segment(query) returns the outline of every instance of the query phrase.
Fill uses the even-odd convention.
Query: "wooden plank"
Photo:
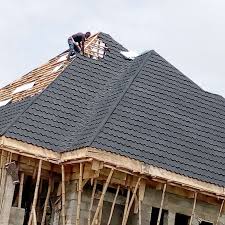
[[[194,199],[192,211],[191,216],[189,221],[189,225],[192,225],[192,221],[194,217],[196,205],[197,197],[197,192],[195,192],[194,195]]]
[[[102,204],[100,207],[100,209],[98,217],[98,225],[101,225],[102,216],[103,206],[103,201]]]
[[[163,187],[163,189],[161,201],[159,212],[157,221],[157,225],[161,224],[160,223],[162,212],[164,201],[166,190],[167,186],[166,182]]]
[[[126,200],[124,210],[123,216],[122,225],[124,224],[124,222],[126,215],[127,211],[130,198],[130,192],[131,192],[129,187],[128,187]]]
[[[28,225],[31,225],[32,219],[34,220],[35,219],[34,216],[36,215],[36,207],[38,196],[39,187],[41,174],[42,160],[39,160],[38,169],[37,178],[35,188],[33,200],[31,213],[30,214]],[[34,214],[35,211],[35,215]]]
[[[138,206],[139,204],[138,214],[139,212],[138,216],[139,214],[138,219],[138,224],[141,225],[142,225],[142,210],[141,205],[142,207],[142,202],[139,196],[139,201],[137,202],[139,202]]]
[[[83,171],[83,163],[80,163],[79,177],[78,190],[77,206],[76,215],[76,225],[79,225],[80,223],[80,211],[81,201],[82,187]]]
[[[62,225],[65,225],[66,224],[65,211],[65,170],[64,165],[61,165],[62,175],[62,187],[61,185],[62,189]]]
[[[89,210],[88,215],[88,225],[92,224],[91,223],[90,220],[91,222],[91,213],[93,205],[95,193],[97,184],[97,180],[94,181],[94,186],[93,186],[91,198]]]
[[[109,217],[107,224],[108,225],[110,225],[111,221],[115,206],[117,197],[120,189],[120,185],[118,185],[117,188],[116,192],[112,205]]]
[[[111,169],[110,173],[109,174],[103,189],[102,194],[97,207],[96,211],[94,215],[94,217],[92,221],[91,225],[94,225],[100,210],[100,208],[103,203],[104,197],[106,192],[112,176],[114,171],[114,169]]]
[[[219,212],[217,218],[215,225],[218,225],[219,224],[219,220],[221,216],[224,206],[224,204],[225,200],[223,199],[221,204]]]
[[[145,193],[146,184],[146,180],[142,179],[140,183],[139,190],[139,200],[142,201],[143,201]]]
[[[45,225],[45,221],[46,217],[47,209],[49,203],[50,193],[51,195],[52,181],[52,175],[49,176],[48,188],[46,197],[44,205],[43,213],[41,223],[41,225]]]
[[[37,225],[37,219],[36,215],[36,211],[33,207],[32,212],[33,218],[32,216],[33,225]]]
[[[139,205],[139,200],[137,196],[138,195],[135,195],[134,204],[134,208],[133,206],[134,210],[134,214],[137,214],[138,213]]]
[[[103,167],[104,163],[100,161],[94,160],[92,162],[91,169],[97,171],[103,169]]]
[[[127,209],[127,211],[122,225],[126,225],[127,223],[128,218],[131,208],[133,204],[133,202],[135,198],[138,188],[140,183],[141,177],[139,177],[137,182],[133,193]]]
[[[24,183],[24,173],[21,173],[20,178],[19,192],[18,207],[19,208],[21,208],[22,202],[23,187]]]

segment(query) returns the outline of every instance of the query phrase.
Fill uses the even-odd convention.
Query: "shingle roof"
[[[109,47],[110,51],[102,60],[95,60],[79,55],[46,90],[31,100],[29,98],[17,103],[13,103],[0,108],[0,126],[2,135],[56,151],[62,152],[88,146],[102,149],[133,158],[158,167],[187,176],[219,185],[225,186],[225,99],[219,96],[204,91],[155,52],[150,51],[141,55],[132,61],[125,59],[119,52],[126,49],[116,42],[108,35],[100,33],[100,37]]]

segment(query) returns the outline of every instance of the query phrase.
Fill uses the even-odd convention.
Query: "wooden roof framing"
[[[6,86],[0,89],[0,102],[10,99],[14,102],[19,101],[27,97],[33,96],[41,92],[49,86],[49,84],[53,82],[62,72],[70,63],[72,60],[68,60],[68,50],[62,53],[51,59],[46,63],[39,67],[33,70],[20,78]],[[90,37],[85,43],[84,51],[86,56],[96,59],[103,58],[105,49],[104,44],[98,37],[98,32],[96,34]],[[28,83],[35,82],[34,86],[30,89],[16,93],[14,93],[15,89],[25,84],[30,84]],[[103,43],[103,45],[100,44]]]
[[[194,193],[197,192],[203,195],[210,196],[217,199],[225,199],[225,189],[222,187],[178,174],[153,166],[145,164],[137,160],[115,154],[98,149],[92,148],[85,148],[73,151],[72,152],[58,153],[45,149],[21,142],[10,138],[4,137],[0,137],[0,149],[33,158],[39,159],[59,165],[63,164],[65,165],[91,161],[95,160],[103,162],[106,168],[114,168],[119,171],[123,172],[137,176],[142,176],[147,178],[155,182],[163,184],[166,183],[172,187],[178,187],[189,191]]]

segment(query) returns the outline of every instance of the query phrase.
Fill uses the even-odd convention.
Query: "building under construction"
[[[206,92],[179,71],[154,51],[149,51],[139,55],[135,55],[104,33],[98,33],[89,38],[85,43],[84,54],[77,54],[75,58],[68,60],[68,50],[55,57],[48,62],[0,90],[0,215],[0,225],[135,225],[217,225],[225,224],[224,202],[225,192],[225,98]]]

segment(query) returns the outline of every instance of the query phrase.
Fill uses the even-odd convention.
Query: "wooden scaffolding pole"
[[[50,175],[48,184],[48,188],[46,197],[44,205],[43,213],[42,218],[41,225],[44,225],[45,223],[47,209],[48,205],[51,192],[52,184],[52,175]]]
[[[165,194],[167,185],[165,182],[163,189],[161,201],[160,208],[157,221],[157,225],[161,224],[160,223],[162,212],[162,210],[164,202]]]
[[[65,213],[65,172],[64,165],[61,165],[62,179],[62,188],[61,186],[62,190],[62,225],[65,225],[66,224]]]
[[[101,225],[102,216],[103,206],[103,202],[102,205],[101,204],[98,218],[98,225]]]
[[[34,225],[35,223],[36,211],[36,207],[38,196],[38,192],[40,183],[41,171],[42,164],[42,160],[39,160],[38,171],[36,183],[34,194],[32,206],[32,208],[29,219],[28,225],[31,225],[33,219]]]
[[[143,224],[142,223],[142,215],[141,210],[142,210],[141,206],[142,202],[140,199],[140,195],[138,201],[138,207],[139,205],[138,210],[139,215],[138,213],[139,216],[138,217],[138,221],[139,225]]]
[[[32,217],[33,225],[37,225],[37,221],[36,212],[34,208],[32,210],[32,214],[33,216]]]
[[[127,211],[122,225],[126,225],[127,223],[128,218],[131,208],[133,204],[133,202],[135,198],[137,192],[141,179],[141,177],[139,177],[137,182],[133,193],[127,209]]]
[[[91,223],[90,220],[91,222],[91,213],[93,205],[95,192],[96,190],[97,184],[97,180],[94,181],[94,186],[93,186],[91,199],[90,204],[88,218],[88,225],[92,224]]]
[[[19,208],[21,208],[22,204],[22,196],[23,192],[24,178],[24,173],[21,173],[20,177],[19,192],[18,207]]]
[[[80,223],[80,209],[81,203],[82,187],[83,171],[83,163],[80,163],[79,177],[78,190],[77,206],[76,215],[76,225],[79,225]]]
[[[98,215],[101,208],[101,206],[103,203],[104,197],[107,190],[109,184],[111,180],[112,174],[113,176],[114,168],[112,168],[109,174],[103,189],[100,199],[98,203],[98,205],[92,221],[91,225],[94,225]]]
[[[189,225],[192,225],[192,221],[195,213],[196,204],[197,198],[197,192],[195,192],[194,197],[194,203],[193,204],[192,213],[189,221]]]
[[[130,191],[131,193],[130,188],[128,188],[127,192],[127,196],[125,204],[123,216],[122,225],[124,224],[124,222],[127,210],[130,198]]]
[[[219,220],[221,216],[224,206],[225,199],[223,199],[220,207],[219,214],[218,213],[217,219],[215,225],[218,225],[219,224]]]
[[[114,199],[112,205],[109,217],[107,225],[110,225],[111,221],[115,206],[118,194],[120,189],[120,185],[118,185]]]

